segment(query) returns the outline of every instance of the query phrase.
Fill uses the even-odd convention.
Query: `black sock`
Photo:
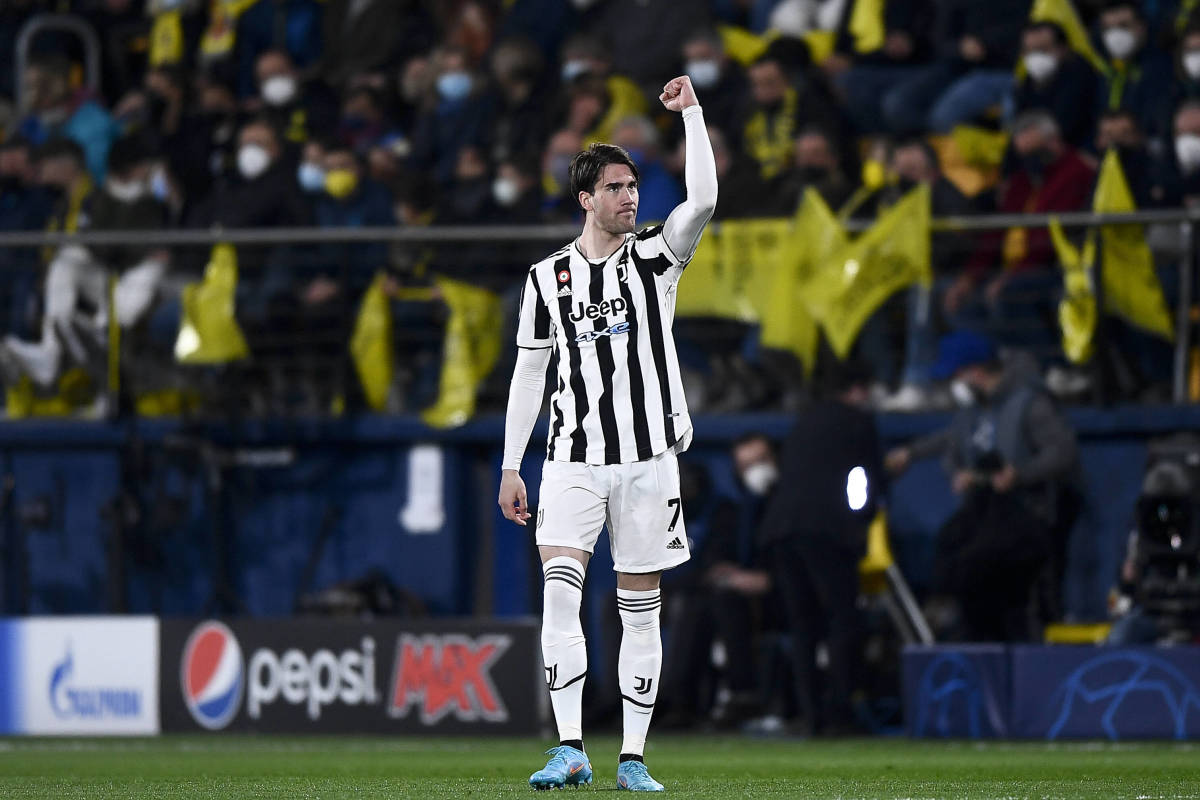
[[[623,763],[629,761],[636,761],[644,763],[644,759],[642,755],[628,753],[624,753],[619,755],[619,763]]]
[[[560,746],[569,746],[581,751],[584,751],[583,740],[560,740]]]

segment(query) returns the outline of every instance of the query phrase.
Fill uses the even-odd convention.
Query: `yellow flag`
[[[772,31],[760,36],[742,27],[729,25],[718,25],[717,29],[723,43],[726,53],[736,62],[743,67],[748,67],[764,54],[771,41],[778,35]]]
[[[434,405],[422,413],[422,418],[429,426],[441,428],[454,427],[465,423],[474,411],[478,385],[493,368],[501,350],[502,311],[500,298],[493,293],[462,282],[439,276],[434,280],[449,311],[444,344],[443,361],[438,398]]]
[[[608,108],[592,130],[584,138],[582,143],[585,148],[596,142],[608,142],[612,140],[614,131],[620,122],[630,116],[644,115],[647,111],[647,106],[643,92],[632,80],[621,75],[611,75],[606,79],[605,84],[609,99]]]
[[[1105,304],[1105,310],[1150,333],[1158,335],[1169,341],[1174,341],[1173,325],[1154,266],[1153,257],[1145,239],[1143,227],[1137,224],[1111,224],[1100,227],[1100,246]],[[1093,210],[1099,213],[1116,213],[1137,210],[1115,149],[1109,150],[1103,161],[1093,202]]]
[[[181,11],[175,10],[156,15],[151,29],[148,62],[151,67],[178,64],[183,58],[183,33]]]
[[[1062,334],[1062,344],[1065,355],[1072,363],[1083,364],[1091,358],[1097,318],[1097,307],[1093,284],[1092,269],[1095,262],[1095,236],[1089,231],[1082,252],[1067,239],[1057,219],[1052,217],[1049,227],[1049,233],[1063,271],[1064,285],[1064,295],[1059,305],[1058,313]]]
[[[1063,29],[1070,47],[1089,62],[1098,71],[1105,74],[1108,72],[1108,65],[1096,52],[1092,45],[1087,31],[1070,0],[1035,0],[1031,9],[1029,19],[1034,22],[1054,22]]]
[[[718,239],[722,262],[726,271],[729,290],[741,309],[748,305],[755,320],[761,319],[768,305],[775,273],[786,259],[787,252],[792,245],[792,220],[786,218],[733,220],[724,222]]]
[[[882,48],[885,39],[884,0],[855,0],[849,20],[848,29],[854,40],[854,49],[861,54],[871,53]]]
[[[383,287],[386,278],[381,272],[374,279],[362,298],[351,339],[350,351],[368,407],[376,411],[384,410],[393,379],[394,370],[392,314],[389,299]]]
[[[220,364],[246,358],[249,354],[245,340],[235,317],[235,295],[237,283],[237,256],[233,245],[222,243],[214,246],[202,282],[186,285],[182,292],[182,319],[174,350],[177,361],[187,364]]]
[[[932,278],[930,258],[930,195],[928,186],[920,185],[883,214],[874,225],[857,239],[836,250],[816,270],[804,289],[804,299],[810,314],[819,321],[835,354],[843,360],[847,357],[862,326],[875,310],[895,291],[918,282],[928,286]]]
[[[808,47],[811,60],[816,64],[821,64],[833,53],[836,45],[836,32],[824,30],[811,30],[804,33],[801,37]]]
[[[997,168],[1002,165],[1008,144],[1008,134],[1003,131],[994,131],[974,126],[958,125],[952,129],[951,135],[964,161],[968,164],[982,168]]]
[[[676,315],[680,317],[714,317],[751,322],[756,320],[757,316],[748,298],[735,290],[731,271],[726,263],[720,241],[723,234],[721,231],[711,229],[705,232],[677,288]]]
[[[791,243],[776,271],[761,326],[760,341],[763,346],[792,352],[799,359],[807,375],[812,373],[815,366],[819,335],[817,323],[804,302],[803,294],[817,267],[825,262],[834,251],[844,246],[847,240],[844,230],[820,195],[811,187],[806,190],[797,216]]]

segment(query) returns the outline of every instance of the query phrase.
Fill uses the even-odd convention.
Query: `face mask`
[[[1180,168],[1186,173],[1191,173],[1200,168],[1200,135],[1192,134],[1181,134],[1175,140],[1175,151]]]
[[[1200,80],[1200,51],[1191,51],[1184,54],[1182,60],[1185,72],[1192,80]]]
[[[326,182],[326,175],[323,169],[319,166],[310,162],[302,162],[297,171],[297,179],[299,184],[305,191],[315,193],[324,189]]]
[[[237,155],[237,163],[240,174],[247,180],[254,180],[263,174],[271,164],[270,154],[262,146],[255,144],[249,144],[240,148]]]
[[[709,88],[715,85],[720,77],[720,64],[713,60],[694,60],[686,63],[685,71],[695,86],[699,88]]]
[[[743,474],[742,478],[748,490],[753,494],[760,497],[765,496],[775,484],[778,478],[777,468],[772,464],[765,462],[758,462],[748,467]]]
[[[1024,56],[1023,63],[1030,77],[1035,81],[1041,82],[1046,80],[1054,74],[1058,67],[1058,58],[1050,53],[1040,52],[1030,52]]]
[[[899,194],[902,195],[906,194],[911,191],[919,185],[919,182],[911,178],[905,177],[899,177],[896,184]]]
[[[1020,161],[1022,166],[1029,175],[1034,178],[1039,179],[1043,176],[1047,168],[1053,160],[1053,154],[1048,150],[1044,148],[1038,148],[1020,157]]]
[[[165,169],[160,166],[155,168],[150,177],[149,190],[151,195],[160,202],[167,202],[169,195],[169,184]]]
[[[286,105],[293,100],[297,92],[297,86],[295,78],[285,75],[277,75],[269,78],[262,84],[261,93],[263,98],[267,104],[278,107]]]
[[[450,101],[456,101],[461,100],[468,96],[472,87],[472,79],[468,73],[460,71],[443,73],[437,80],[437,90],[443,99]]]
[[[345,169],[340,169],[328,172],[325,179],[325,188],[331,196],[337,199],[344,199],[353,193],[358,185],[358,176],[353,170]]]
[[[797,168],[798,177],[805,183],[816,183],[828,177],[830,171],[827,167],[811,166],[802,166]]]
[[[561,72],[562,79],[564,83],[570,83],[580,76],[590,71],[590,66],[587,61],[577,60],[569,60],[563,64]]]
[[[107,193],[112,197],[122,203],[133,203],[145,196],[146,192],[145,183],[120,181],[114,178],[108,178],[105,186]]]
[[[352,133],[357,133],[366,130],[371,124],[367,118],[358,114],[351,114],[342,118],[341,124],[344,129]]]
[[[950,384],[950,392],[955,402],[961,407],[969,407],[975,405],[976,399],[974,391],[966,381],[959,379],[955,379]]]
[[[493,197],[497,204],[505,208],[512,207],[516,202],[519,196],[519,187],[516,181],[510,178],[496,178],[492,185],[492,189]]]
[[[1136,37],[1133,32],[1125,28],[1110,28],[1103,32],[1103,41],[1108,52],[1113,58],[1123,60],[1132,55],[1136,46]]]

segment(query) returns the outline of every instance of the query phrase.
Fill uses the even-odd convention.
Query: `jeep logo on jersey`
[[[506,722],[510,716],[490,675],[490,670],[511,645],[511,637],[503,634],[472,637],[462,634],[427,635],[417,636],[403,632],[398,639],[389,711],[390,716],[404,718],[415,707],[419,707],[421,723],[432,726],[449,714],[461,721]]]
[[[627,309],[627,302],[620,297],[612,299],[606,299],[599,303],[592,303],[585,306],[582,302],[577,303],[575,308],[570,315],[570,319],[576,322],[580,322],[585,318],[594,320],[600,317],[622,313]]]

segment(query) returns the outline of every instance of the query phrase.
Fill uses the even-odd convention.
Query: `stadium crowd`
[[[79,40],[53,29],[35,36],[22,69],[0,64],[0,230],[400,226],[569,222],[581,218],[565,174],[571,155],[600,139],[626,147],[641,167],[639,220],[661,220],[681,198],[681,130],[650,103],[670,75],[689,74],[705,107],[721,183],[717,220],[793,214],[809,186],[847,216],[872,216],[914,185],[929,184],[934,215],[1083,210],[1090,204],[1100,158],[1115,147],[1139,208],[1186,206],[1200,200],[1200,15],[1188,0],[1081,0],[1074,5],[1092,40],[1092,61],[1054,21],[1030,22],[1031,0],[670,0],[31,0],[11,0],[0,7],[0,38],[11,53],[22,28],[36,12],[69,13],[85,19],[101,44],[99,91],[88,89]],[[341,337],[330,353],[344,353],[354,307],[378,268],[388,267],[403,329],[425,333],[402,348],[414,375],[436,368],[440,313],[403,293],[436,272],[509,294],[546,243],[524,247],[457,246],[419,252],[384,245],[242,248],[238,314],[256,356],[295,349],[295,335],[317,328]],[[131,246],[7,251],[1,363],[6,379],[51,389],[70,362],[85,360],[113,316],[127,330],[150,324],[183,281],[195,279],[208,255]],[[909,329],[907,354],[895,345],[905,303],[900,295],[864,327],[857,347],[873,369],[877,394],[896,408],[918,408],[932,401],[918,351],[946,329],[983,329],[1003,345],[1055,351],[1054,306],[1061,279],[1047,230],[934,237],[934,309]],[[788,394],[770,360],[743,345],[743,331],[716,331],[690,365],[712,378],[705,405],[714,410],[776,407]],[[1010,133],[999,171],[977,186],[951,176],[939,140],[963,124]],[[1169,350],[1138,339],[1129,395],[1161,387],[1169,376]],[[119,275],[110,311],[103,278],[109,269]]]

